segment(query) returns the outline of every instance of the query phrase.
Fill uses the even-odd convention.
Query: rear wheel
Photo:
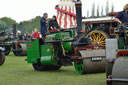
[[[20,56],[22,51],[21,48],[22,50],[22,48],[20,44],[15,45],[14,43],[13,47],[14,51],[13,52],[15,56]]]
[[[5,60],[5,54],[2,52],[0,52],[0,65],[4,64]]]
[[[43,65],[39,63],[35,63],[37,64],[32,64],[34,69],[37,71],[41,71],[50,70],[59,70],[61,67],[61,65]]]
[[[11,51],[11,47],[9,46],[5,46],[5,51],[4,52],[6,56],[9,55],[10,51]]]

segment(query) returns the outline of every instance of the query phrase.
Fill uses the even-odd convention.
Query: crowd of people
[[[47,13],[44,13],[43,16],[40,21],[40,33],[37,28],[35,28],[33,34],[32,32],[32,36],[34,39],[39,38],[45,38],[47,32],[51,32],[56,31],[60,28],[57,21],[56,16],[53,16],[49,22],[47,21],[48,15]]]

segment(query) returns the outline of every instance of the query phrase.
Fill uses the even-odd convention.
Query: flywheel
[[[97,30],[91,32],[85,37],[89,37],[90,38],[93,45],[97,46],[101,46],[105,47],[105,39],[107,39],[109,37],[105,32]]]

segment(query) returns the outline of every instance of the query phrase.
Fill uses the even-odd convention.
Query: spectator
[[[39,37],[42,38],[42,36],[40,32],[37,33],[39,33]]]
[[[49,29],[48,30],[50,31],[59,29],[59,26],[57,21],[56,16],[53,16],[51,20],[49,22]]]
[[[43,16],[40,21],[41,29],[40,28],[41,32],[42,38],[45,38],[45,36],[47,32],[47,28],[46,24],[47,24],[46,20],[48,16],[48,14],[46,13],[44,13]]]
[[[40,38],[37,28],[35,28],[34,31],[33,37],[34,39],[39,38]]]

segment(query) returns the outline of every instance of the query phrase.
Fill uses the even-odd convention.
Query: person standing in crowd
[[[59,29],[59,26],[57,21],[56,16],[53,16],[51,20],[49,22],[49,30],[48,28],[49,32]]]
[[[128,24],[128,4],[126,4],[123,9],[123,11],[119,12],[117,16],[116,16],[114,20],[119,23],[122,24]]]
[[[38,29],[36,28],[34,30],[33,37],[34,39],[39,38],[40,38],[40,36],[38,32]]]
[[[41,29],[40,29],[42,37],[43,38],[45,38],[45,36],[47,32],[47,23],[46,18],[47,20],[48,14],[46,13],[44,13],[43,16],[40,21]]]

